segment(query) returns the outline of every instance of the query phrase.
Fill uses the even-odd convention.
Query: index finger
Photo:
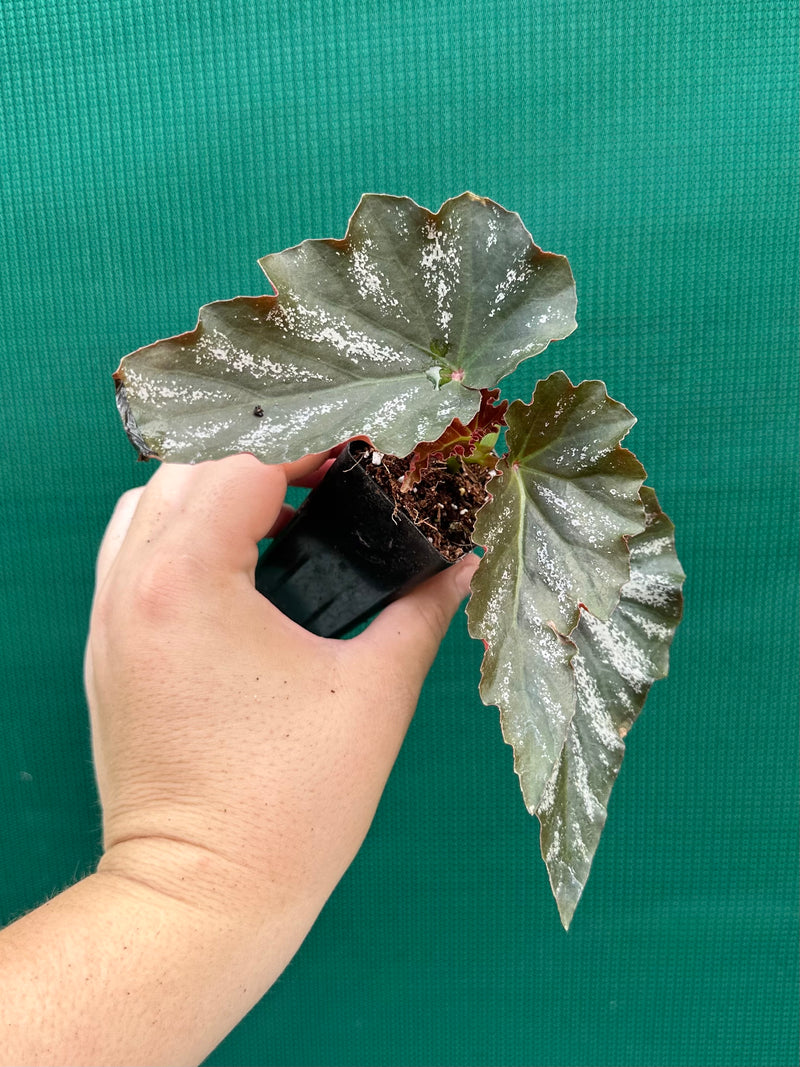
[[[281,465],[267,466],[249,454],[236,454],[222,459],[190,465],[164,463],[151,479],[140,497],[117,558],[142,567],[157,553],[160,559],[187,560],[190,556],[198,568],[229,571],[253,571],[258,552],[258,543],[272,526],[279,514],[287,486],[285,471]]]
[[[309,488],[315,488],[324,477],[328,469],[333,462],[337,449],[333,449],[320,453],[310,454],[299,459],[282,465],[288,485]]]

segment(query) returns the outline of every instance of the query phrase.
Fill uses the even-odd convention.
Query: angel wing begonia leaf
[[[631,575],[621,592],[619,604],[608,621],[603,623],[582,609],[580,621],[571,638],[577,650],[572,659],[577,694],[576,711],[569,725],[561,757],[536,811],[541,824],[541,845],[563,926],[568,927],[584,887],[605,821],[609,796],[626,750],[623,739],[641,710],[653,681],[667,675],[670,644],[682,613],[682,585],[684,576],[675,552],[673,525],[660,509],[654,491],[644,486],[641,492],[646,511],[647,529],[630,540]]]
[[[591,608],[599,617],[608,618],[618,601],[620,589],[629,577],[627,537],[644,530],[644,513],[638,494],[645,474],[639,462],[619,443],[635,420],[625,408],[608,397],[602,382],[584,382],[575,387],[561,371],[538,384],[530,405],[515,401],[508,410],[506,438],[509,450],[498,466],[499,476],[489,483],[490,500],[479,511],[472,539],[487,550],[474,577],[468,610],[470,633],[485,643],[480,692],[485,703],[499,706],[504,736],[514,749],[515,764],[526,805],[534,813],[560,756],[575,707],[575,691],[571,660],[575,649],[568,637],[578,622],[581,604]]]
[[[129,436],[142,455],[190,463],[248,450],[267,462],[281,462],[324,449],[353,436],[369,435],[378,450],[405,456],[419,442],[435,439],[454,417],[467,422],[479,407],[481,388],[492,388],[521,362],[575,329],[575,290],[567,259],[538,249],[519,217],[491,201],[467,193],[448,201],[434,215],[407,198],[369,194],[362,197],[343,240],[309,240],[259,261],[276,290],[275,295],[237,298],[204,306],[194,331],[155,343],[124,358],[116,374],[118,404]]]

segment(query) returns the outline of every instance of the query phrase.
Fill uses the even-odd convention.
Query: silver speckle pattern
[[[124,358],[115,377],[124,389],[131,435],[160,458],[190,463],[247,449],[267,462],[283,462],[364,433],[383,451],[407,455],[419,441],[435,439],[454,416],[468,422],[479,406],[479,388],[492,388],[521,361],[574,330],[575,291],[567,260],[538,249],[517,215],[467,192],[445,203],[435,215],[406,198],[365,194],[353,215],[344,240],[310,240],[260,261],[276,292],[276,296],[241,297],[204,306],[194,331],[143,348]],[[430,347],[443,345],[450,374],[443,377]],[[256,405],[263,412],[258,427],[252,421]]]

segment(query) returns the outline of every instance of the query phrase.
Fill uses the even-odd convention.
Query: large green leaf
[[[575,648],[567,638],[578,622],[581,605],[608,619],[629,576],[627,537],[644,530],[644,511],[638,494],[645,474],[639,462],[619,444],[635,420],[625,408],[608,397],[602,382],[588,381],[575,387],[562,371],[538,383],[530,405],[516,401],[507,412],[507,454],[499,464],[499,476],[489,484],[491,497],[478,514],[473,540],[487,549],[474,578],[468,610],[470,632],[486,644],[480,689],[483,701],[499,706],[504,737],[512,745],[525,803],[533,814],[560,756],[575,707],[574,678],[570,663]]]
[[[641,710],[653,681],[667,674],[670,643],[681,616],[683,574],[674,549],[674,527],[660,509],[654,491],[644,486],[641,492],[647,515],[646,530],[630,540],[631,576],[621,590],[620,603],[608,621],[603,623],[582,609],[580,623],[571,638],[578,650],[571,661],[576,680],[577,700],[575,713],[570,723],[559,762],[536,810],[541,826],[541,846],[564,927],[568,926],[587,880],[592,861],[606,819],[608,799],[624,754],[624,737]]]
[[[380,450],[404,456],[420,441],[434,440],[455,416],[466,423],[479,407],[481,388],[492,388],[522,361],[574,330],[575,291],[567,259],[538,249],[517,215],[467,192],[445,203],[435,215],[406,198],[366,194],[356,209],[343,240],[309,240],[260,261],[277,295],[238,298],[204,306],[194,331],[144,347],[123,360],[116,374],[118,401],[128,435],[143,455],[188,462],[249,450],[267,462],[280,462],[325,449],[352,436],[368,434]]]

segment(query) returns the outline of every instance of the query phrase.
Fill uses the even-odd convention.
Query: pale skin
[[[478,558],[470,556],[385,609],[360,636],[343,642],[314,637],[284,617],[253,588],[257,541],[285,521],[284,494],[288,483],[314,483],[324,456],[271,467],[243,454],[191,467],[163,464],[145,488],[122,496],[100,547],[85,670],[97,778],[103,813],[104,852],[95,872],[0,932],[0,1063],[10,1065],[199,1064],[264,994],[291,960],[366,834],[440,642],[467,588]]]

